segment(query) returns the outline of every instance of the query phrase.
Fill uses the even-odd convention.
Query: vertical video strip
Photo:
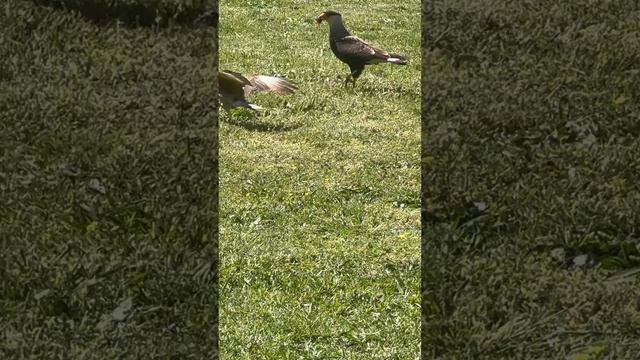
[[[2,306],[0,337],[0,359],[35,358],[109,359],[118,358],[217,358],[216,272],[217,268],[217,152],[216,71],[217,2],[164,0],[86,1],[64,0],[3,0],[0,12],[0,180],[0,299]]]
[[[638,80],[640,81],[637,20],[640,14],[637,2],[614,1],[524,2],[488,1],[432,1],[425,6],[423,82],[423,245],[422,358],[483,359],[542,358],[547,359],[634,359],[640,349],[635,330],[640,323],[638,270],[640,266],[640,219],[637,205],[640,194],[636,177],[640,166]]]

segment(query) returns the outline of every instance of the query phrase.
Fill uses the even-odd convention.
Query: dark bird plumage
[[[219,96],[222,104],[225,109],[230,109],[238,107],[243,107],[254,110],[262,110],[260,106],[248,102],[246,97],[252,94],[260,92],[275,92],[283,94],[292,94],[297,90],[297,86],[291,82],[283,78],[273,76],[259,75],[244,76],[239,73],[231,71],[218,71]]]
[[[345,86],[350,82],[355,86],[355,81],[362,73],[366,65],[382,63],[390,63],[398,65],[405,65],[409,62],[402,56],[397,54],[390,53],[375,47],[356,37],[351,35],[345,27],[340,14],[334,11],[327,10],[314,19],[319,25],[325,20],[329,25],[329,37],[330,47],[335,56],[340,60],[348,65],[350,69],[350,73],[345,80]]]

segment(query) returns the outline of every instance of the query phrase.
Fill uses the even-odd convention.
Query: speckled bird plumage
[[[403,56],[396,54],[389,53],[371,45],[359,38],[350,34],[344,25],[341,14],[331,10],[327,10],[314,19],[319,24],[325,21],[329,24],[329,41],[331,50],[337,58],[348,65],[350,69],[350,73],[345,81],[345,85],[351,82],[354,86],[356,80],[362,73],[366,65],[371,65],[381,63],[390,63],[398,65],[406,65],[408,62]]]

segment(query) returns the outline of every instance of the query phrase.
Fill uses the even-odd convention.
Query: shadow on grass
[[[229,116],[225,116],[220,118],[220,120],[236,126],[240,126],[249,131],[266,132],[284,132],[294,130],[304,125],[300,122],[296,122],[291,124],[277,124],[265,122],[261,121],[254,117],[243,117]]]

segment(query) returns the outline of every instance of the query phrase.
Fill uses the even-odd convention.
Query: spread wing
[[[223,105],[227,108],[242,107],[247,107],[255,110],[262,109],[258,106],[250,103],[246,100],[246,96],[254,93],[268,91],[276,92],[286,94],[293,94],[297,89],[296,85],[285,79],[279,77],[260,75],[255,75],[246,77],[239,73],[231,71],[218,71],[218,78],[219,94]]]
[[[248,76],[248,80],[251,84],[245,88],[245,95],[261,92],[269,92],[267,91],[275,92],[283,94],[293,94],[297,90],[297,86],[287,80],[283,78],[273,76],[259,75]]]
[[[385,51],[375,47],[354,36],[347,36],[335,41],[337,52],[346,59],[361,61],[367,64],[372,64],[382,62],[386,62],[391,55]]]

